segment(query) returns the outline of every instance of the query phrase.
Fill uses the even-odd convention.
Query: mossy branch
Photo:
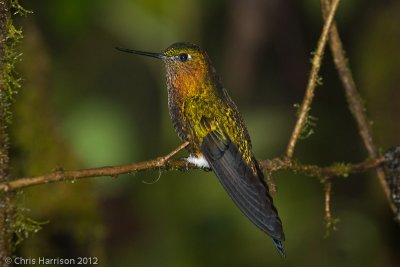
[[[370,125],[358,90],[349,66],[349,62],[346,57],[344,49],[340,38],[338,29],[334,20],[330,29],[329,42],[334,62],[344,89],[345,91],[348,106],[356,122],[360,136],[368,153],[369,157],[374,158],[378,156],[379,152],[373,140],[374,140],[371,131]],[[399,207],[396,207],[392,198],[386,175],[383,168],[377,168],[376,170],[378,179],[390,206],[394,214],[399,214]],[[322,14],[327,24],[330,20],[332,11],[336,8],[335,1],[327,0],[321,0]]]
[[[328,38],[330,29],[340,0],[333,0],[333,2],[326,19],[323,28],[321,35],[319,39],[317,47],[312,60],[312,66],[305,94],[298,115],[297,119],[286,150],[286,156],[290,158],[293,156],[294,150],[297,142],[300,137],[309,113],[314,95],[315,88],[319,83],[318,75],[322,62],[324,51]]]
[[[12,9],[18,11],[20,6],[16,0],[0,1],[0,182],[6,183],[11,180],[10,174],[9,139],[9,126],[11,122],[11,106],[13,102],[13,97],[20,87],[20,78],[15,69],[15,65],[20,59],[20,55],[15,48],[22,37],[22,32],[14,27],[11,13]],[[16,230],[16,217],[15,192],[1,192],[0,197],[0,266],[9,266],[9,264],[1,259],[11,256],[15,247],[12,240],[13,234]]]
[[[58,169],[48,174],[38,176],[21,178],[8,182],[0,183],[0,190],[7,191],[12,191],[36,185],[58,182],[69,182],[85,178],[105,176],[116,177],[123,174],[132,174],[138,172],[152,170],[157,170],[168,171],[173,170],[186,171],[192,169],[196,169],[209,170],[206,168],[201,168],[189,163],[183,159],[172,159],[170,158],[188,144],[184,143],[168,155],[159,158],[141,162],[117,166],[108,166],[95,168],[75,170],[70,170]],[[281,170],[286,170],[318,178],[324,180],[337,176],[342,177],[346,177],[352,173],[363,172],[381,165],[384,161],[383,157],[379,158],[371,159],[355,164],[335,164],[325,167],[320,167],[316,165],[310,165],[302,164],[292,159],[286,158],[277,158],[269,160],[261,160],[260,165],[264,172],[269,173],[275,172]]]

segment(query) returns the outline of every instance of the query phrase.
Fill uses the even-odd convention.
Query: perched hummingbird
[[[286,257],[282,242],[285,239],[280,218],[271,198],[268,187],[258,163],[253,154],[251,140],[241,114],[223,86],[206,52],[196,45],[188,43],[175,43],[169,47],[162,53],[146,52],[122,48],[116,48],[121,51],[152,57],[162,60],[165,64],[168,93],[168,101],[169,113],[178,136],[184,142],[189,141],[187,148],[190,154],[187,161],[201,167],[207,167],[211,168],[232,200],[245,215],[259,228],[271,237],[281,256]]]

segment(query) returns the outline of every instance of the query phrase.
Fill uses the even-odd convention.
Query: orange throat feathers
[[[200,59],[193,60],[192,64],[184,66],[180,65],[167,66],[167,82],[169,83],[169,87],[174,91],[170,92],[178,95],[183,99],[189,96],[193,96],[201,94],[207,82],[206,77],[208,71],[208,67],[204,61],[204,59]]]

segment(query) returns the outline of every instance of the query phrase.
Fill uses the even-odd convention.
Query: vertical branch
[[[300,107],[299,114],[295,126],[288,144],[286,152],[286,156],[290,158],[293,156],[295,146],[298,139],[301,133],[301,131],[306,121],[310,108],[313,99],[314,93],[317,83],[318,78],[318,74],[320,69],[324,51],[328,38],[329,31],[336,11],[340,0],[333,0],[332,6],[326,19],[324,25],[321,35],[319,39],[317,48],[314,55],[312,62],[312,67],[305,95],[302,103]]]
[[[324,200],[325,208],[325,212],[326,232],[326,237],[329,236],[330,232],[336,230],[336,225],[338,221],[338,219],[334,219],[332,216],[331,211],[331,199],[332,183],[330,180],[326,180],[324,183],[324,188],[325,202]]]
[[[339,34],[335,21],[333,23],[330,32],[330,45],[335,65],[344,88],[349,108],[357,124],[359,132],[365,147],[370,157],[373,158],[377,157],[379,153],[374,143],[371,131],[365,111],[365,110],[361,102],[361,98],[350,70]],[[390,191],[385,175],[384,171],[380,166],[376,170],[378,179],[387,199],[392,210],[395,214],[398,212],[396,206],[392,203]],[[321,3],[323,16],[326,21],[330,18],[330,14],[333,8],[335,8],[334,3],[330,4],[331,0],[321,0]]]
[[[6,59],[7,51],[7,40],[9,32],[10,18],[10,14],[9,10],[10,6],[10,1],[0,1],[0,182],[6,182],[10,180],[9,173],[10,168],[9,165],[9,138],[7,130],[8,130],[9,118],[9,110],[11,99],[11,93],[8,86],[9,82],[7,74],[7,65],[8,63]],[[11,225],[13,221],[14,209],[13,198],[14,200],[14,193],[10,192],[2,192],[0,196],[0,266],[8,266],[8,264],[2,260],[6,257],[10,257],[12,252],[12,238],[13,230]]]
[[[326,181],[324,185],[325,197],[325,219],[328,224],[331,220],[332,219],[330,205],[330,198],[332,185],[330,181]]]

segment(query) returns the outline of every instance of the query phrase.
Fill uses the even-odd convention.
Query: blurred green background
[[[309,73],[311,53],[315,48],[322,27],[319,0],[290,1],[238,0],[231,1],[139,0],[62,0],[44,1],[21,1],[22,5],[34,13],[16,20],[26,34],[21,46],[23,58],[18,70],[24,78],[23,88],[16,99],[12,136],[14,172],[16,176],[38,175],[59,168],[70,169],[129,163],[153,158],[168,153],[179,144],[168,115],[163,65],[155,60],[119,53],[114,46],[160,52],[176,41],[189,41],[198,44],[208,52],[225,85],[244,116],[251,135],[256,156],[260,159],[272,158],[283,154],[295,120],[294,104],[301,102]],[[373,171],[343,179],[334,179],[332,202],[333,216],[340,218],[338,230],[325,239],[323,188],[317,179],[283,172],[274,176],[279,190],[274,196],[284,226],[288,259],[281,260],[270,239],[250,223],[233,204],[212,173],[198,171],[161,173],[154,171],[112,178],[106,177],[26,188],[20,198],[22,212],[32,219],[49,222],[42,230],[26,239],[18,248],[16,254],[25,257],[68,257],[87,256],[98,257],[101,266],[169,266],[173,267],[222,266],[400,266],[400,227],[394,221]],[[354,75],[366,105],[377,143],[384,150],[400,142],[400,52],[400,1],[365,1],[342,1],[338,10],[337,21]],[[357,162],[367,158],[345,100],[344,93],[328,51],[321,71],[323,85],[318,87],[311,114],[318,118],[314,135],[298,144],[295,156],[303,162],[325,165],[335,162]]]

